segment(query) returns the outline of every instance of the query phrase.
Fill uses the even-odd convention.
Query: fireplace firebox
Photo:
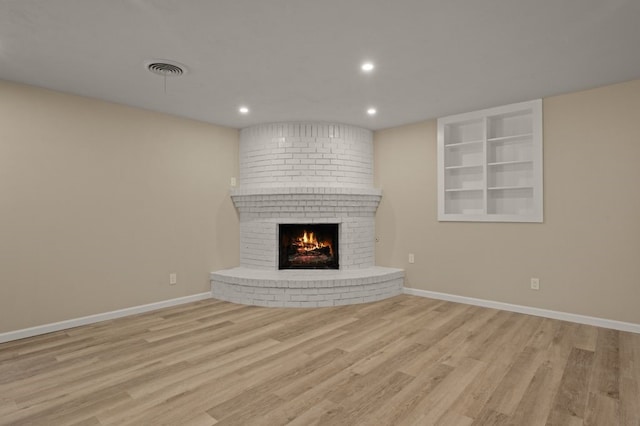
[[[338,224],[279,224],[279,269],[339,269],[339,259]]]

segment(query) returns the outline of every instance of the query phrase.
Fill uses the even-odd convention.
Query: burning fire
[[[333,251],[330,243],[323,241],[318,241],[314,233],[310,232],[304,231],[303,235],[298,238],[296,246],[299,253],[304,253],[309,252],[327,247],[329,248],[331,255],[333,255]]]

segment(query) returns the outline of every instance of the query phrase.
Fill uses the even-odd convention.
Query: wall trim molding
[[[489,300],[405,287],[403,292],[410,295],[454,302],[549,318],[640,334],[640,324],[631,323],[595,317],[550,310]],[[211,298],[210,292],[196,294],[127,308],[38,326],[8,332],[0,333],[0,343],[2,343],[48,333],[123,317],[188,303],[194,302]]]
[[[194,302],[211,298],[211,292],[206,292],[137,306],[136,306],[82,317],[13,331],[0,333],[0,343],[2,343],[25,338],[48,333],[90,324],[151,311],[187,303]]]
[[[531,315],[583,324],[640,334],[640,324],[631,323],[601,318],[569,313],[544,309],[489,300],[456,295],[447,293],[443,293],[405,287],[403,292],[405,294],[478,306]]]

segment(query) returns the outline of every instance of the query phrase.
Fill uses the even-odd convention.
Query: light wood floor
[[[259,308],[209,300],[8,343],[0,345],[0,425],[314,425],[600,425],[640,425],[640,335],[495,310],[404,295],[377,303],[333,308],[301,309]]]

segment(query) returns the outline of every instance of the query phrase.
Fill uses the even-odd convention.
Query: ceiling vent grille
[[[153,73],[167,77],[174,76],[179,76],[184,75],[185,71],[184,67],[174,63],[164,62],[152,62],[147,65],[147,69]]]

